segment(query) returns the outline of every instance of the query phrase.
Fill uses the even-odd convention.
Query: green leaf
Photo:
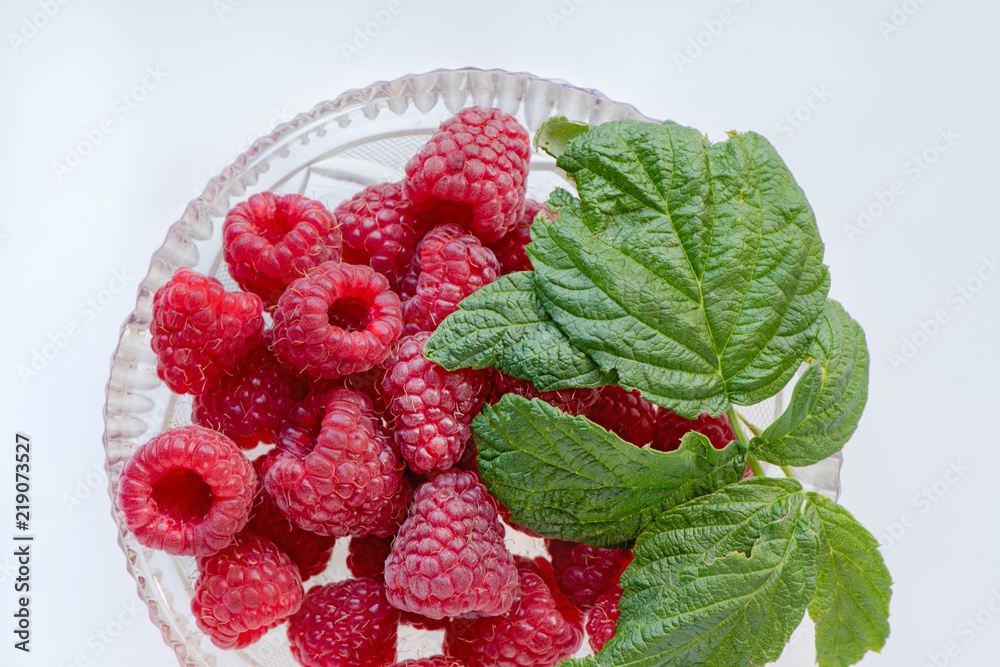
[[[539,129],[532,140],[535,149],[544,151],[553,157],[557,158],[564,153],[569,142],[576,137],[588,131],[590,126],[584,123],[570,121],[564,115],[548,119]]]
[[[888,620],[891,580],[874,537],[866,530],[841,506],[818,494],[807,493],[808,505],[805,512],[811,516],[819,538],[819,547],[817,563],[818,577],[816,592],[808,608],[810,616],[816,624],[816,652],[820,667],[843,667],[859,662],[868,650],[880,651],[889,633]]]
[[[685,434],[679,450],[666,453],[635,446],[582,417],[569,416],[539,399],[528,400],[510,393],[493,406],[484,406],[482,413],[473,420],[472,429],[479,452],[478,459],[479,472],[490,493],[511,510],[512,521],[547,536],[605,547],[626,546],[663,510],[741,479],[745,468],[745,447],[735,440],[722,450],[715,450],[708,439],[698,433]]]
[[[855,431],[867,399],[869,357],[864,332],[836,301],[829,300],[819,321],[817,335],[809,354],[815,359],[796,384],[789,406],[783,414],[758,437],[753,438],[751,444],[755,457],[780,465],[803,466],[811,465],[840,450]]]
[[[581,200],[559,190],[548,201],[558,220],[536,220],[528,250],[536,270],[534,286],[546,310],[574,346],[595,360],[607,372],[617,372],[622,386],[639,388],[646,398],[690,418],[705,411],[717,416],[733,404],[752,404],[769,397],[786,384],[808,352],[829,286],[829,274],[822,262],[823,248],[808,201],[771,145],[759,134],[741,134],[714,146],[694,130],[677,125],[619,121],[595,127],[571,141],[557,163],[576,181]]]
[[[805,500],[800,486],[792,480],[751,479],[665,511],[640,537],[634,548],[634,560],[622,577],[623,592],[615,635],[589,665],[596,667],[711,666],[760,665],[778,658],[792,633],[801,621],[816,586],[817,534],[800,512]]]
[[[480,289],[459,303],[458,311],[448,316],[425,344],[424,353],[427,358],[450,370],[462,367],[483,368],[493,366],[512,376],[533,380],[539,390],[544,391],[574,387],[594,387],[615,383],[615,376],[603,372],[593,360],[573,346],[544,310],[533,289],[531,272],[518,272],[504,276]]]

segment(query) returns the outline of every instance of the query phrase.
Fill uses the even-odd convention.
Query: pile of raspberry
[[[308,667],[401,665],[458,667],[551,666],[576,654],[586,633],[595,652],[614,633],[621,573],[632,558],[629,550],[604,549],[552,539],[544,541],[549,558],[528,559],[508,551],[506,509],[492,498],[478,476],[470,423],[483,407],[509,392],[546,401],[570,414],[583,415],[637,446],[676,450],[684,433],[699,429],[719,448],[734,438],[726,418],[686,420],[620,387],[539,392],[532,384],[492,369],[447,371],[423,356],[424,345],[437,326],[471,293],[511,271],[530,270],[529,228],[537,215],[553,216],[543,204],[525,198],[530,137],[514,118],[498,109],[470,107],[446,120],[406,166],[403,181],[369,186],[332,209],[302,195],[254,194],[231,209],[222,225],[223,255],[229,274],[242,291],[230,292],[217,280],[182,267],[155,293],[150,331],[159,376],[173,392],[192,396],[192,423],[161,433],[134,451],[119,478],[118,507],[129,530],[143,546],[197,559],[198,574],[191,609],[198,628],[219,648],[243,649],[282,624],[295,660]],[[440,655],[396,663],[399,625],[444,632]],[[330,581],[330,557],[337,539],[349,539],[347,565],[354,577]]]

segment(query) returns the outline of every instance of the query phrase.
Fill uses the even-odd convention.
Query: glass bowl
[[[464,69],[435,71],[376,83],[321,103],[262,137],[212,180],[169,229],[163,244],[152,256],[149,271],[140,286],[135,309],[124,323],[107,387],[104,441],[112,514],[118,528],[118,540],[141,599],[181,665],[193,667],[295,667],[282,625],[245,650],[228,651],[217,648],[196,627],[189,609],[197,571],[192,557],[175,557],[140,546],[126,528],[116,502],[120,470],[134,450],[161,431],[190,422],[190,396],[176,396],[157,378],[149,331],[153,294],[181,265],[221,279],[228,289],[236,289],[221,260],[221,223],[230,207],[258,192],[297,193],[322,201],[331,208],[369,184],[400,179],[406,162],[446,118],[467,105],[495,106],[515,116],[533,134],[547,118],[557,115],[592,124],[623,119],[649,120],[630,105],[614,102],[598,92],[527,74],[494,70]],[[573,188],[548,155],[532,153],[527,196],[544,201],[555,187]],[[840,455],[797,472],[805,486],[835,498],[839,489]],[[406,626],[400,627],[399,660],[439,653],[442,632],[417,631]],[[307,586],[349,578],[345,562],[347,539],[338,541],[328,570],[308,581]],[[784,408],[781,394],[764,403],[740,411],[759,427],[767,426]],[[541,555],[541,542],[509,530],[510,546],[516,553]]]

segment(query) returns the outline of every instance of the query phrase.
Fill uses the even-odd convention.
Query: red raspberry
[[[264,476],[264,486],[283,513],[301,528],[323,535],[340,536],[391,533],[395,526],[386,525],[388,520],[401,515],[399,495],[406,489],[401,480],[403,469],[396,452],[378,428],[371,401],[363,394],[346,389],[335,389],[329,393],[321,429],[312,450],[293,447],[278,454]]]
[[[551,567],[545,559],[530,560],[526,558],[516,557],[520,591],[518,597],[509,611],[500,616],[474,619],[456,619],[447,625],[443,647],[445,655],[460,659],[467,667],[550,667],[572,656],[580,647],[583,637],[582,623],[579,611],[558,592],[552,576]]]
[[[287,634],[293,656],[303,667],[381,667],[395,662],[399,612],[386,601],[384,586],[372,579],[359,578],[311,588],[308,592],[298,612],[289,619]]]
[[[393,664],[389,667],[466,667],[463,663],[455,658],[448,657],[440,655],[436,655],[424,658],[407,660]]]
[[[332,215],[320,202],[295,194],[279,196],[269,192],[254,195],[230,209],[223,224],[223,254],[230,274],[241,288],[260,296],[268,307],[273,307],[289,284],[323,262],[341,260],[341,232]]]
[[[367,577],[380,582],[384,581],[384,566],[390,552],[394,536],[384,537],[370,535],[363,537],[351,537],[348,548],[347,565],[353,576],[358,578]]]
[[[433,331],[445,317],[458,309],[458,303],[467,296],[483,286],[496,280],[499,275],[499,263],[491,250],[483,246],[479,239],[454,224],[444,224],[436,227],[427,234],[418,246],[420,272],[415,295],[404,304],[404,318],[408,335],[420,331]]]
[[[638,390],[629,391],[614,385],[602,387],[599,400],[587,413],[586,417],[595,423],[616,434],[624,440],[641,447],[652,440],[657,418],[657,406],[642,398]]]
[[[259,639],[266,631],[297,611],[303,600],[304,592],[298,569],[288,556],[267,540],[251,533],[244,533],[231,545],[213,555],[198,559],[199,576],[195,583],[191,607],[197,626],[211,638],[212,642],[221,648],[242,648]]]
[[[274,313],[274,349],[280,360],[302,374],[315,378],[334,378],[365,371],[384,360],[402,330],[402,314],[397,294],[389,290],[388,281],[369,267],[329,262],[320,265],[306,276],[293,282],[281,297]]]
[[[136,450],[123,468],[119,482],[118,503],[126,525],[140,544],[174,555],[209,555],[226,547],[247,522],[257,484],[253,468],[248,460],[232,441],[223,435],[205,428],[193,425],[176,428],[158,435]]]
[[[173,392],[196,394],[204,392],[214,378],[235,366],[258,345],[263,331],[262,304],[257,295],[227,292],[218,280],[204,276],[186,267],[178,268],[170,280],[155,293],[150,327],[151,345],[157,356],[157,374]]]
[[[517,588],[517,574],[512,557],[504,542],[504,531],[486,489],[474,473],[452,470],[439,474],[418,488],[407,518],[398,533],[385,567],[385,578],[388,598],[395,607],[436,619],[466,615],[494,615],[504,613],[512,604]]]
[[[342,261],[352,264],[366,264],[386,277],[394,290],[398,292],[402,282],[409,272],[417,244],[427,229],[427,224],[418,217],[414,205],[403,196],[401,183],[381,183],[366,188],[338,206],[333,213],[343,234],[344,247]]]
[[[531,242],[530,227],[539,212],[544,212],[545,216],[550,220],[555,218],[554,214],[547,208],[545,204],[528,198],[525,203],[525,211],[513,229],[490,247],[498,259],[502,275],[518,271],[532,271],[533,267],[526,251],[526,246]]]
[[[498,109],[471,107],[462,110],[442,123],[438,130],[407,164],[405,169],[404,192],[420,211],[440,219],[448,219],[464,225],[486,242],[491,243],[498,240],[514,227],[523,210],[530,149],[527,131],[510,115]]]
[[[589,411],[597,402],[600,396],[600,390],[592,388],[578,388],[541,392],[529,381],[516,378],[505,374],[495,369],[490,369],[488,382],[491,387],[486,400],[491,404],[496,403],[504,394],[514,393],[528,399],[538,398],[558,408],[565,413],[572,415],[587,415]]]
[[[736,438],[727,416],[723,414],[714,418],[707,413],[703,413],[696,419],[686,419],[667,409],[663,408],[658,411],[657,421],[651,444],[652,448],[661,451],[673,451],[679,448],[682,436],[691,431],[696,431],[706,436],[715,448],[722,449],[730,442]]]
[[[391,551],[391,547],[395,536],[381,537],[372,535],[367,537],[357,538],[351,538],[347,559],[347,565],[353,576],[360,578],[365,577],[384,583],[384,575],[385,563]],[[400,622],[419,629],[434,630],[444,629],[445,624],[444,619],[433,619],[407,611],[401,611]]]
[[[293,563],[297,566],[303,581],[325,570],[329,562],[335,542],[335,538],[306,531],[289,521],[274,502],[266,490],[262,488],[259,493],[252,509],[246,529],[270,541],[290,558]]]
[[[473,369],[448,371],[423,357],[423,347],[431,333],[422,332],[401,339],[397,352],[388,363],[382,387],[389,402],[389,410],[395,418],[393,423],[394,437],[403,458],[414,472],[422,475],[434,470],[446,470],[452,467],[461,456],[470,435],[469,424],[481,408],[484,383],[481,372]]]
[[[601,595],[618,585],[621,574],[632,559],[631,549],[608,549],[556,539],[546,539],[546,548],[551,558],[559,589],[582,610],[586,610],[593,606]]]
[[[589,611],[586,622],[586,630],[591,648],[595,654],[601,650],[606,642],[614,636],[616,623],[619,617],[618,603],[623,590],[617,586],[598,598],[593,608]]]
[[[251,449],[261,442],[271,443],[276,441],[277,432],[295,403],[306,396],[308,388],[304,382],[282,368],[268,348],[269,338],[266,334],[260,344],[229,374],[224,374],[209,386],[204,393],[195,396],[192,411],[192,422],[219,431],[228,436],[242,449]]]

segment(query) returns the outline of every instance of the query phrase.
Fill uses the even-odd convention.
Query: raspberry
[[[395,291],[399,291],[403,280],[408,274],[418,241],[427,229],[427,224],[418,217],[414,205],[403,196],[401,183],[381,183],[366,188],[338,206],[333,213],[343,234],[343,261],[352,264],[366,264],[386,277]]]
[[[461,456],[470,435],[469,424],[481,408],[484,383],[481,371],[470,369],[448,371],[423,357],[423,346],[431,334],[423,332],[402,338],[395,356],[390,358],[382,386],[389,403],[390,412],[394,415],[394,438],[403,458],[414,472],[422,475],[434,470],[446,470],[452,467]]]
[[[382,537],[371,535],[360,538],[351,538],[347,558],[347,565],[353,576],[360,578],[365,577],[384,583],[384,575],[385,563],[391,551],[391,547],[395,536]],[[411,612],[401,611],[400,622],[420,629],[433,630],[443,629],[445,625],[444,619],[433,619]]]
[[[201,394],[219,374],[234,367],[257,346],[263,332],[262,303],[257,295],[227,292],[218,280],[204,276],[186,267],[178,268],[170,280],[155,293],[150,328],[152,350],[157,354],[157,374],[175,393]]]
[[[583,633],[580,612],[558,592],[552,577],[551,567],[545,559],[530,560],[518,556],[517,563],[520,591],[518,598],[508,612],[500,616],[474,619],[456,619],[447,625],[443,647],[445,655],[460,659],[467,667],[550,667],[572,656],[582,644]]]
[[[268,307],[273,307],[289,284],[323,262],[341,260],[341,232],[332,215],[320,202],[295,194],[279,196],[269,192],[254,195],[230,209],[223,224],[223,255],[230,274],[241,288],[258,295]]]
[[[591,388],[578,388],[541,392],[529,381],[516,378],[505,374],[495,369],[490,369],[488,381],[491,387],[486,400],[491,404],[496,403],[504,394],[514,393],[529,399],[538,398],[558,408],[565,413],[572,415],[587,415],[589,411],[597,402],[600,396],[600,390]]]
[[[499,263],[491,250],[483,246],[479,239],[465,232],[460,226],[453,224],[443,224],[432,229],[419,244],[418,251],[420,272],[414,296],[404,304],[405,333],[415,333],[419,331],[433,331],[445,317],[458,309],[458,303],[479,288],[496,280],[499,274]]]
[[[517,590],[517,574],[512,557],[504,543],[504,529],[485,488],[474,473],[452,470],[440,474],[418,487],[408,516],[398,533],[385,567],[385,577],[388,599],[395,607],[436,619],[466,615],[494,615],[504,613],[511,605]]]
[[[601,595],[618,585],[621,573],[632,560],[632,553],[630,549],[608,549],[555,539],[546,539],[546,548],[551,558],[559,589],[582,610],[586,610],[593,606]]]
[[[364,577],[379,581],[384,581],[384,566],[390,552],[394,536],[384,537],[370,535],[363,537],[351,537],[348,548],[347,566],[354,577],[360,578]]]
[[[221,648],[242,648],[259,639],[266,631],[297,611],[303,600],[304,592],[298,569],[285,554],[269,541],[251,533],[244,533],[231,545],[215,554],[198,559],[199,576],[195,583],[191,607],[197,626],[211,638],[212,642]]]
[[[280,360],[299,372],[310,377],[330,379],[365,371],[384,360],[402,330],[401,311],[398,296],[389,290],[388,281],[369,267],[329,262],[320,265],[306,276],[293,282],[281,297],[274,313],[274,349]]]
[[[463,663],[457,659],[440,655],[437,655],[424,658],[407,660],[393,664],[389,667],[466,667]]]
[[[586,622],[586,631],[588,635],[590,647],[596,653],[601,650],[606,642],[614,636],[616,623],[619,617],[618,603],[622,594],[622,589],[617,586],[598,598],[593,608],[589,611]]]
[[[311,451],[294,446],[278,454],[264,476],[264,486],[283,513],[301,528],[323,535],[339,536],[391,533],[395,526],[387,525],[389,520],[402,514],[400,495],[406,489],[401,480],[403,469],[396,453],[378,427],[370,399],[358,392],[340,388],[329,392],[325,413],[319,434]]]
[[[530,149],[527,131],[510,115],[498,109],[478,107],[471,107],[462,110],[442,123],[435,134],[406,165],[403,185],[405,194],[418,210],[436,218],[458,222],[489,243],[497,241],[514,227],[523,210]]]
[[[126,525],[140,544],[174,555],[209,555],[225,547],[247,522],[257,484],[252,465],[231,440],[221,434],[199,426],[192,425],[176,428],[158,435],[137,449],[123,468],[119,482],[118,503]]]
[[[224,374],[209,386],[204,393],[195,396],[192,411],[192,422],[219,431],[228,436],[242,449],[251,449],[261,442],[275,442],[279,428],[296,402],[304,397],[307,391],[307,385],[281,367],[267,347],[270,338],[266,334],[261,343],[229,374]]]
[[[600,399],[587,413],[587,418],[595,423],[616,434],[624,440],[641,447],[652,440],[657,417],[657,406],[642,398],[638,390],[629,391],[614,385],[602,387]]]
[[[384,586],[372,579],[359,578],[311,588],[307,593],[299,611],[289,619],[287,633],[292,653],[296,660],[305,667],[381,667],[395,662],[399,612],[386,601]]]
[[[279,549],[286,554],[297,567],[303,581],[325,570],[332,554],[335,538],[321,535],[305,530],[290,522],[281,511],[265,489],[261,489],[254,503],[246,529],[269,540]]]
[[[706,436],[715,448],[722,449],[736,437],[726,414],[713,418],[707,413],[703,413],[696,419],[686,419],[667,409],[659,409],[657,421],[652,440],[652,448],[661,451],[673,451],[679,448],[682,436],[691,431],[696,431]]]
[[[529,199],[525,203],[525,210],[513,229],[490,247],[499,261],[501,275],[519,271],[532,271],[533,268],[525,248],[531,242],[530,227],[539,212],[543,212],[550,220],[556,218],[544,203]]]

